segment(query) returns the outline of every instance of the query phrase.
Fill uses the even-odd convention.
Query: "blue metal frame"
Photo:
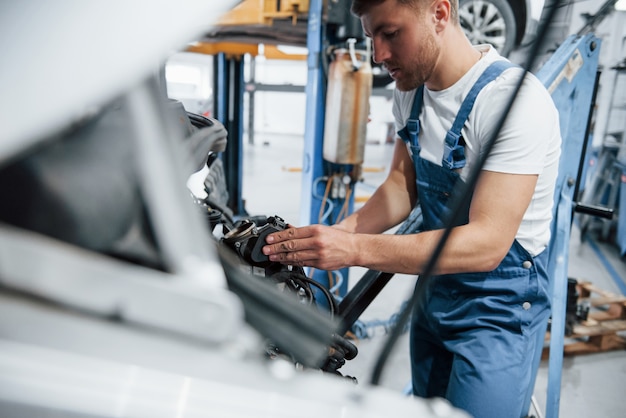
[[[315,217],[321,206],[321,200],[317,199],[314,188],[316,179],[324,175],[323,156],[324,109],[326,84],[323,77],[323,70],[321,66],[322,52],[322,6],[323,0],[310,0],[309,7],[307,42],[308,53],[307,64],[306,107],[304,141],[304,149],[302,175],[302,195],[300,221],[302,225],[318,222]]]
[[[623,168],[622,173],[620,180],[619,200],[618,204],[619,208],[618,220],[617,239],[617,243],[620,249],[620,253],[622,256],[626,256],[626,166],[622,165]],[[623,294],[626,294],[622,285],[621,289]]]
[[[559,111],[562,139],[560,163],[555,193],[555,216],[552,227],[549,268],[552,286],[551,292],[552,308],[546,411],[546,418],[556,418],[559,414],[560,394],[563,358],[567,294],[569,242],[575,201],[575,187],[582,155],[588,138],[588,123],[594,92],[601,41],[592,34],[581,36],[572,35],[563,43],[548,62],[537,72],[537,76],[548,89]]]
[[[318,179],[332,175],[332,165],[324,161],[323,156],[324,122],[327,81],[324,72],[322,63],[324,59],[323,43],[325,36],[323,29],[322,12],[323,0],[311,0],[309,6],[307,41],[308,54],[307,61],[306,109],[305,122],[303,167],[302,172],[302,195],[300,218],[300,223],[304,225],[320,223],[319,214],[324,203],[320,197],[325,193]],[[324,271],[315,271],[312,278],[324,286],[329,286],[328,273]],[[343,278],[338,289],[339,296],[343,296],[347,291],[348,268],[340,272]],[[349,199],[349,213],[353,210],[354,194]],[[332,213],[335,217],[340,209],[338,206]]]
[[[228,92],[227,86],[228,84],[226,68],[226,57],[224,53],[219,53],[214,56],[214,98],[213,111],[216,118],[220,121],[226,121],[227,114]]]
[[[226,181],[226,185],[229,195],[228,205],[235,215],[247,215],[242,196],[243,161],[243,120],[244,82],[243,71],[244,61],[242,56],[228,58],[225,53],[220,53],[215,56],[214,65],[215,70],[214,97],[214,113],[217,119],[223,123],[229,134],[229,141],[227,149],[221,156],[224,166]]]

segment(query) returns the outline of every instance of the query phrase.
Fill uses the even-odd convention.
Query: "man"
[[[412,316],[411,337],[412,384],[415,396],[441,396],[476,417],[521,417],[527,414],[549,311],[546,246],[548,242],[560,146],[560,133],[557,110],[543,85],[533,75],[528,75],[478,177],[464,220],[452,229],[445,246]],[[375,62],[384,64],[395,83],[393,111],[399,136],[387,178],[363,207],[333,227],[316,225],[288,229],[268,236],[264,252],[274,261],[332,271],[354,265],[391,273],[422,274],[441,237],[450,206],[449,197],[454,196],[480,159],[523,72],[509,63],[488,45],[472,46],[458,24],[458,0],[353,0],[352,12],[359,17],[366,35],[372,39]],[[404,220],[419,201],[424,218],[423,232],[407,235],[382,234]],[[475,104],[460,105],[465,98],[475,93]],[[450,132],[457,142],[445,141]],[[479,79],[485,85],[473,91]]]

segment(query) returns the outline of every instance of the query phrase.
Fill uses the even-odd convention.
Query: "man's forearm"
[[[399,192],[387,184],[383,184],[372,196],[365,204],[365,205],[343,220],[337,226],[341,229],[355,233],[360,233],[371,234],[382,233],[402,222],[408,217],[412,208],[412,203],[410,198],[406,192]]]

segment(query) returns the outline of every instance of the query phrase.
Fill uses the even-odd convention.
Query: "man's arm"
[[[468,224],[453,228],[439,259],[434,274],[446,274],[464,272],[490,271],[497,267],[510,248],[532,196],[537,180],[537,175],[518,175],[484,171],[479,179],[471,204]],[[352,263],[372,269],[397,273],[422,273],[443,234],[442,229],[404,236],[379,236],[365,235],[355,240],[355,258]]]
[[[409,235],[350,233],[324,226],[314,225],[301,228],[293,228],[270,235],[264,250],[271,260],[290,264],[310,266],[325,270],[334,270],[351,266],[360,266],[375,270],[396,273],[419,274],[423,272],[444,231],[438,230]],[[470,205],[469,224],[453,228],[436,267],[435,274],[444,274],[462,272],[490,271],[498,265],[509,250],[534,191],[538,175],[521,175],[482,171]]]
[[[394,152],[388,176],[363,206],[335,226],[349,232],[364,233],[381,233],[386,231],[402,222],[407,218],[416,202],[415,174],[412,161],[405,143],[397,138],[395,145]]]

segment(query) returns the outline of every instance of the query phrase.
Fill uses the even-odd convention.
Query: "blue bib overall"
[[[517,418],[525,416],[529,409],[537,369],[539,365],[550,307],[548,298],[547,251],[534,258],[515,240],[501,264],[492,272],[443,275],[431,277],[413,313],[410,334],[413,394],[422,397],[444,397],[457,407],[465,410],[477,418]],[[398,133],[411,149],[416,174],[418,195],[423,217],[423,231],[443,228],[449,213],[449,198],[454,192],[455,186],[463,181],[457,171],[465,165],[464,145],[461,130],[481,89],[511,64],[506,61],[495,61],[481,76],[464,101],[452,126],[446,137],[441,166],[421,158],[419,139],[420,124],[419,119],[423,98],[423,87],[418,88],[407,125]],[[469,206],[469,201],[464,208],[462,224],[468,222]]]

